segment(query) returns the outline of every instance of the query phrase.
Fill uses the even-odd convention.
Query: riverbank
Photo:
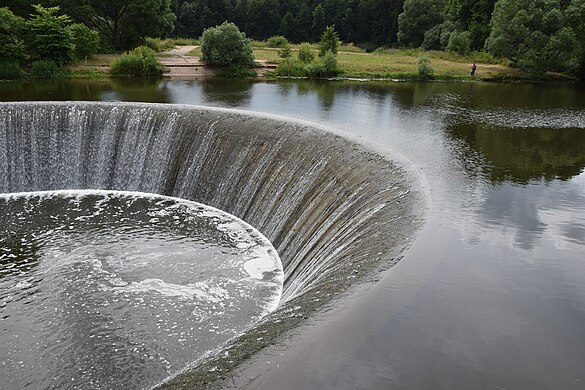
[[[483,53],[474,53],[468,56],[464,56],[454,53],[439,51],[425,51],[434,72],[433,80],[490,81],[572,81],[572,77],[554,73],[547,73],[544,78],[511,66],[504,60],[497,60]],[[338,53],[338,64],[342,71],[340,78],[350,79],[415,80],[419,79],[418,70],[418,59],[423,52],[418,49],[390,49],[367,53],[354,46],[343,46]],[[174,78],[195,78],[215,76],[218,70],[209,67],[200,59],[201,53],[199,46],[190,46],[186,45],[157,53],[157,57],[166,70],[164,76]],[[92,77],[109,76],[110,63],[119,55],[105,54],[68,67],[71,77]],[[256,45],[253,50],[256,61],[255,70],[259,77],[272,78],[274,70],[282,60],[279,56],[279,49]],[[475,77],[470,76],[470,67],[474,62],[478,66]],[[296,56],[297,49],[294,44],[291,48],[292,55]]]

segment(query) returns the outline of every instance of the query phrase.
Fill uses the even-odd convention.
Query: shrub
[[[307,66],[307,77],[312,78],[317,78],[332,77],[337,76],[340,72],[337,66],[337,60],[335,55],[331,52],[327,52],[324,56],[314,61]]]
[[[224,69],[218,74],[220,77],[231,78],[247,78],[256,77],[257,73],[253,70],[252,70],[245,66],[241,65],[231,65]]]
[[[298,58],[301,62],[305,63],[309,63],[315,59],[315,55],[314,52],[311,47],[310,44],[306,43],[301,43],[303,44],[299,45]]]
[[[306,77],[307,75],[306,64],[301,61],[294,60],[293,58],[287,58],[279,64],[275,71],[276,76],[289,77]]]
[[[418,74],[419,78],[425,80],[432,79],[434,76],[434,69],[431,64],[431,62],[429,58],[426,54],[423,54],[419,57],[418,62]]]
[[[337,66],[337,58],[335,54],[331,52],[327,52],[323,57],[322,59],[324,66],[326,74],[326,76],[335,76],[339,74],[339,70]]]
[[[450,35],[449,41],[447,47],[448,51],[456,52],[461,55],[468,55],[470,52],[471,39],[470,38],[470,33],[466,31],[467,32],[455,32]]]
[[[32,63],[31,72],[33,77],[38,78],[51,79],[61,77],[63,74],[63,70],[54,62],[50,60],[39,60]]]
[[[254,60],[250,41],[243,32],[241,32],[235,24],[226,22],[221,25],[207,29],[202,33],[201,42],[202,60],[211,65],[219,66],[242,65],[246,66],[252,65]]]
[[[75,46],[74,53],[74,57],[78,59],[85,59],[96,53],[99,49],[100,45],[100,37],[98,31],[90,29],[84,24],[79,23],[69,26],[73,36],[73,41]]]
[[[21,68],[18,62],[14,60],[4,59],[5,60],[0,59],[0,80],[10,80],[23,78],[25,76],[25,72]]]
[[[337,54],[338,48],[340,44],[340,40],[336,31],[333,25],[327,27],[321,36],[319,46],[320,56],[324,56],[328,52],[335,54]]]
[[[129,52],[113,62],[111,66],[110,73],[114,75],[121,75],[134,77],[147,76],[160,76],[164,71],[164,69],[157,59],[156,54],[153,50],[145,46],[140,46]]]
[[[283,46],[278,52],[279,57],[284,59],[287,58],[291,57],[292,55],[291,49],[289,44]]]
[[[288,45],[289,45],[289,42],[287,38],[283,36],[279,35],[269,37],[266,42],[267,46],[267,47],[274,48],[283,48]]]

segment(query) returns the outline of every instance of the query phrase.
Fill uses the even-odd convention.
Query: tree
[[[424,33],[435,25],[443,23],[445,19],[443,11],[445,5],[444,0],[406,0],[404,3],[404,11],[398,16],[398,39],[401,45],[412,47],[420,47],[424,38]]]
[[[448,42],[447,49],[450,51],[459,53],[461,55],[468,55],[470,51],[470,44],[471,40],[469,31],[463,32],[455,32],[451,34]]]
[[[476,50],[483,49],[485,41],[489,35],[490,29],[489,24],[496,0],[447,0],[446,5],[446,17],[454,23],[459,31],[469,31],[470,35],[470,41],[471,49]]]
[[[232,23],[224,22],[222,25],[206,29],[203,33],[201,40],[202,59],[211,65],[220,66],[228,66],[241,65],[248,66],[253,64],[254,60],[252,52],[251,42],[244,33],[240,31],[236,25]]]
[[[249,0],[249,6],[247,16],[248,31],[254,38],[264,39],[277,34],[281,23],[280,5],[278,0]]]
[[[398,15],[403,12],[404,0],[360,0],[356,7],[356,22],[354,34],[356,35],[354,39],[357,42],[370,42],[379,45],[394,43],[398,41],[397,35],[398,31]]]
[[[564,14],[565,16],[566,25],[572,29],[578,37],[585,37],[585,0],[572,0],[566,9]],[[580,79],[585,80],[585,43],[582,38],[580,41],[580,53],[577,66],[575,72]]]
[[[455,31],[455,26],[452,21],[447,20],[441,24],[436,25],[431,28],[424,33],[424,39],[421,47],[426,50],[444,50],[448,46],[451,36]]]
[[[22,17],[26,17],[33,11],[32,2],[29,0],[2,0],[1,5],[7,8],[16,15]]]
[[[322,33],[319,45],[320,56],[325,56],[326,52],[331,52],[336,56],[340,42],[337,32],[335,31],[335,27],[332,25],[327,27],[323,33]]]
[[[0,8],[0,60],[11,60],[19,62],[24,58],[25,46],[22,37],[25,25],[24,19],[13,14],[8,8]]]
[[[325,12],[323,6],[319,3],[315,8],[313,12],[313,20],[312,27],[311,27],[314,37],[318,36],[319,33],[323,31],[326,26],[325,16]]]
[[[581,46],[576,34],[572,27],[566,25],[566,19],[561,9],[561,4],[559,0],[499,0],[496,4],[491,24],[492,29],[489,37],[486,42],[486,49],[495,56],[510,58],[519,67],[529,69],[539,73],[547,71],[564,71],[574,69],[579,65]]]
[[[39,5],[34,6],[36,14],[32,14],[30,19],[27,24],[29,36],[28,41],[28,46],[33,57],[39,59],[52,61],[57,64],[62,65],[70,61],[73,57],[75,45],[72,32],[70,28],[71,20],[68,15],[55,15],[59,11],[59,7],[55,7],[45,8]]]
[[[74,48],[74,57],[78,59],[85,59],[98,51],[100,46],[100,39],[99,34],[97,31],[89,29],[85,24],[77,23],[69,26],[73,36]]]
[[[170,0],[58,0],[64,11],[75,19],[99,31],[106,44],[112,48],[118,50],[128,49],[134,47],[143,41],[144,37],[165,37],[173,30],[176,17],[170,7]]]

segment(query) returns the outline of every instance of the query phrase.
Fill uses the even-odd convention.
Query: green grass
[[[418,79],[418,60],[423,51],[419,49],[396,49],[380,48],[370,53],[366,53],[363,49],[352,44],[340,46],[338,54],[338,65],[342,72],[341,77],[349,78],[402,79]],[[433,78],[443,80],[488,80],[493,81],[532,80],[536,77],[527,72],[511,67],[509,61],[495,58],[485,52],[474,52],[467,56],[462,56],[456,53],[443,51],[426,51],[425,54],[429,57],[431,65],[435,71]],[[257,64],[280,64],[283,60],[278,54],[280,49],[267,47],[266,41],[252,41],[253,51]],[[82,62],[85,68],[93,66],[102,67],[110,63],[120,55],[100,55]],[[186,45],[199,46],[199,41],[192,39],[168,39],[160,40],[160,44],[166,47],[173,45]],[[477,65],[477,71],[475,79],[470,76],[470,67],[474,61]],[[297,58],[299,44],[291,44],[292,58]],[[196,47],[186,55],[200,57],[201,53],[200,47]],[[559,80],[567,80],[563,75],[552,75],[548,79]],[[314,53],[318,55],[318,44],[308,44]],[[277,72],[269,72],[266,74],[274,76]],[[102,73],[96,70],[96,74]]]
[[[372,53],[366,53],[363,49],[350,45],[345,45],[339,48],[338,57],[338,65],[343,71],[342,76],[352,78],[379,78],[402,79],[416,79],[418,75],[418,58],[423,52],[419,49],[379,49]],[[475,52],[467,56],[462,56],[456,53],[440,51],[429,51],[425,54],[430,58],[431,65],[435,70],[435,79],[450,80],[471,80],[476,79],[489,80],[527,80],[531,78],[530,74],[509,66],[509,61],[497,59],[486,53]],[[278,54],[279,49],[266,47],[262,42],[254,41],[253,52],[256,60],[270,64],[277,64],[283,61]],[[473,62],[477,63],[478,68],[475,78],[470,77],[470,67]],[[291,45],[292,56],[296,58],[299,45]],[[188,55],[201,56],[201,50],[197,48],[188,53]],[[318,54],[318,44],[310,44],[311,48]]]
[[[173,38],[171,39],[166,39],[169,41],[174,43],[174,45],[179,46],[196,46],[200,45],[200,43],[198,39],[190,38]]]
[[[385,78],[416,79],[418,75],[418,59],[422,52],[418,49],[379,49],[372,53],[367,53],[356,46],[341,46],[338,53],[338,65],[343,71],[342,76],[352,78]],[[462,56],[456,53],[439,51],[430,51],[425,53],[430,59],[431,65],[435,70],[435,78],[445,80],[461,80],[472,79],[495,80],[529,79],[531,75],[509,66],[509,62],[496,59],[486,53],[475,52],[467,56]],[[257,60],[264,60],[269,63],[279,63],[283,60],[278,56],[278,50],[264,47],[254,47],[254,55]],[[477,63],[478,68],[475,79],[470,76],[470,67],[473,62]],[[296,56],[298,45],[292,45],[293,57]],[[311,45],[317,54],[318,45]]]
[[[197,47],[186,53],[186,55],[190,56],[201,57],[202,54],[201,49],[200,47]]]

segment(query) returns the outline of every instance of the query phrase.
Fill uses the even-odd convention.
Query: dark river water
[[[426,223],[405,257],[375,284],[362,287],[300,329],[290,342],[253,360],[233,383],[241,389],[585,389],[585,126],[585,87],[564,84],[413,83],[393,82],[316,82],[298,81],[262,82],[213,80],[142,82],[119,80],[76,80],[72,81],[0,83],[0,100],[88,100],[161,102],[229,107],[269,113],[330,125],[375,145],[419,173],[430,197]]]

